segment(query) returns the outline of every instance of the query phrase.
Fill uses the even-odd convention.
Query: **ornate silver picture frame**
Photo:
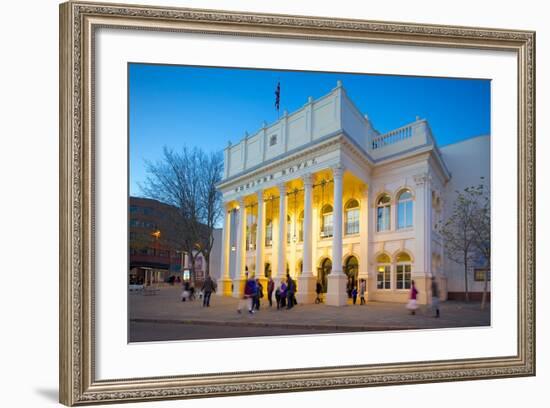
[[[77,2],[69,2],[60,5],[60,338],[60,402],[68,406],[98,403],[126,402],[327,389],[527,376],[535,374],[535,33],[530,31],[414,24],[282,15],[255,14],[238,12]],[[427,46],[455,50],[473,49],[514,53],[517,61],[517,192],[517,265],[509,265],[517,277],[517,351],[511,355],[426,361],[318,367],[163,376],[152,375],[136,378],[98,379],[96,371],[96,245],[95,224],[96,174],[95,62],[96,32],[101,28],[150,32],[215,34],[227,36],[331,41],[352,44],[366,43],[387,46]]]

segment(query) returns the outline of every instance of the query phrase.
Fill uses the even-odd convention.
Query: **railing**
[[[380,148],[411,138],[413,134],[413,126],[412,124],[394,130],[384,134],[374,137],[372,141],[372,150]]]

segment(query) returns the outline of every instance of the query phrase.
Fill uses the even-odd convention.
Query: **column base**
[[[344,273],[336,275],[329,274],[327,278],[328,281],[326,297],[326,304],[333,306],[343,306],[347,304],[348,297],[346,291],[347,277]]]
[[[297,277],[297,286],[296,299],[299,304],[311,304],[315,302],[316,294],[315,290],[317,280],[315,276],[311,275],[312,276],[301,276]]]
[[[235,298],[242,298],[244,294],[244,287],[246,282],[246,278],[241,278],[237,279],[232,280],[232,296]]]
[[[232,280],[228,278],[222,278],[217,280],[217,286],[216,295],[223,296],[231,296],[232,292],[231,288],[232,282]]]

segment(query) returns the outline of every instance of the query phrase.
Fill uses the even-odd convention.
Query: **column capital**
[[[313,183],[313,177],[311,173],[307,173],[303,175],[302,178],[304,185],[304,186],[308,186],[311,187]]]
[[[244,196],[240,196],[242,197],[238,197],[236,201],[237,201],[240,207],[243,208],[245,204],[245,200]]]
[[[277,186],[281,195],[285,194],[286,192],[286,183],[282,182],[282,183],[277,184]]]
[[[342,177],[345,170],[344,166],[340,164],[338,164],[334,166],[333,165],[332,170],[334,178],[340,178]]]
[[[421,173],[423,174],[418,174],[413,176],[413,178],[415,182],[415,184],[419,186],[425,184],[429,183],[431,180],[431,175],[428,173]]]
[[[257,192],[258,202],[259,203],[263,203],[264,199],[263,190],[261,190]]]

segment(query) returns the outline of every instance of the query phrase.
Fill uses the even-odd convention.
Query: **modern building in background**
[[[129,198],[129,284],[143,284],[147,285],[166,282],[171,277],[196,281],[202,281],[204,277],[206,264],[202,255],[196,257],[193,277],[189,272],[191,268],[189,256],[184,252],[166,239],[163,229],[166,225],[166,218],[172,216],[177,210],[171,206],[152,199],[135,197]]]
[[[285,112],[275,124],[266,124],[257,132],[224,149],[224,178],[218,185],[223,197],[224,217],[220,246],[220,266],[210,270],[217,275],[221,294],[241,296],[246,272],[264,280],[271,276],[277,281],[289,274],[298,281],[298,302],[308,303],[314,301],[316,283],[320,281],[328,305],[347,304],[348,290],[362,279],[366,281],[368,299],[379,301],[406,302],[413,279],[420,292],[419,303],[428,303],[431,277],[436,276],[443,300],[450,294],[458,297],[464,291],[461,267],[446,260],[437,225],[449,209],[456,190],[468,185],[478,184],[480,175],[489,181],[490,163],[489,137],[480,137],[439,149],[427,121],[422,118],[384,134],[378,132],[369,118],[356,107],[339,81],[329,94],[316,100],[309,98],[304,107],[293,113]]]

